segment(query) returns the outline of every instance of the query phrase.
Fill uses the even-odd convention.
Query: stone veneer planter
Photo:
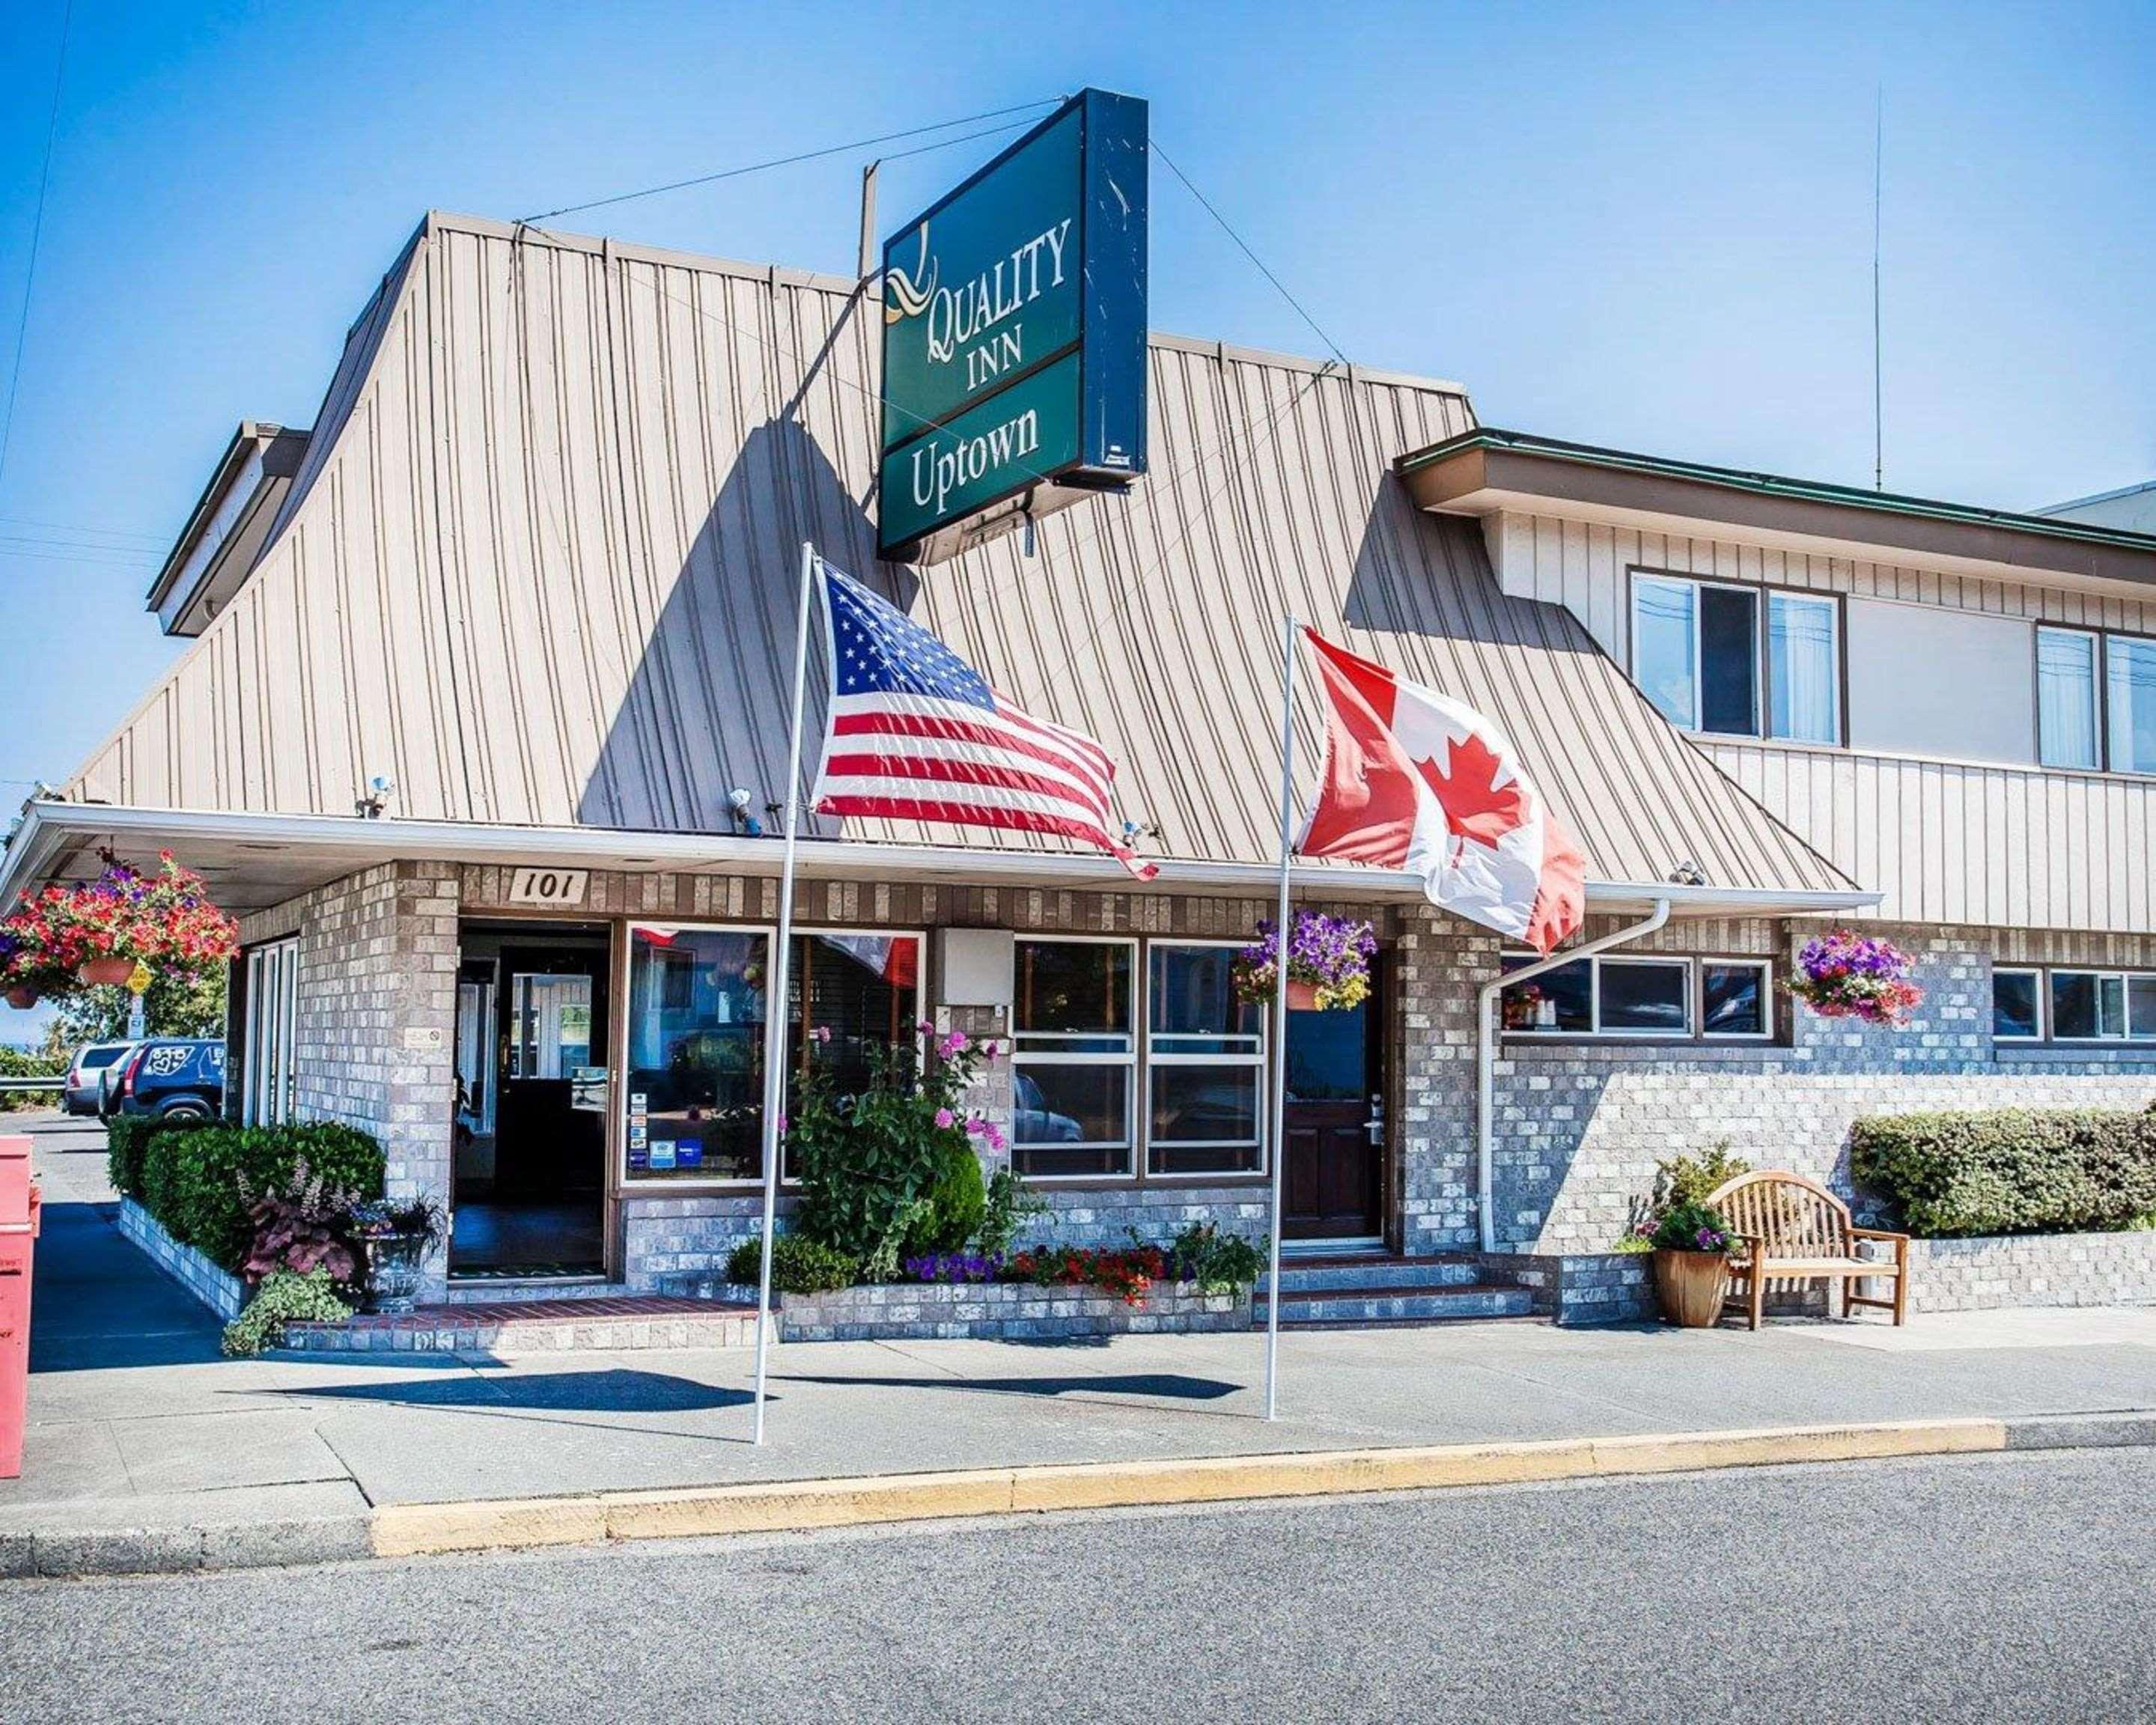
[[[776,1297],[778,1335],[788,1342],[969,1338],[1040,1339],[1101,1335],[1248,1330],[1252,1323],[1250,1290],[1231,1295],[1204,1293],[1194,1284],[1157,1284],[1137,1307],[1097,1289],[1013,1283],[947,1284],[896,1283],[866,1285],[816,1295],[781,1294]],[[755,1300],[757,1291],[713,1278],[667,1277],[666,1291],[696,1297]]]
[[[153,1259],[159,1266],[225,1322],[239,1317],[248,1299],[244,1284],[197,1250],[177,1241],[133,1198],[121,1198],[119,1224],[121,1233]]]
[[[1913,1240],[1909,1254],[1910,1307],[1915,1312],[1989,1310],[2017,1307],[2083,1307],[2156,1304],[2156,1230],[2120,1232]]]

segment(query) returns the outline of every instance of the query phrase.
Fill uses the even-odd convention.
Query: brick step
[[[754,1307],[675,1297],[637,1296],[485,1304],[472,1302],[424,1307],[408,1314],[360,1315],[338,1324],[294,1324],[287,1329],[283,1348],[305,1353],[473,1352],[500,1355],[564,1352],[620,1352],[747,1346],[754,1340]]]
[[[1531,1316],[1533,1297],[1526,1289],[1484,1283],[1422,1289],[1384,1286],[1329,1289],[1305,1293],[1288,1290],[1281,1304],[1282,1326],[1332,1327],[1416,1323]],[[1253,1322],[1260,1326],[1265,1321],[1267,1297],[1260,1293],[1253,1301]]]
[[[1283,1260],[1281,1278],[1283,1288],[1289,1296],[1325,1290],[1377,1287],[1422,1289],[1474,1285],[1484,1281],[1487,1273],[1471,1260],[1444,1256],[1404,1257],[1388,1255],[1358,1255],[1329,1258]],[[1260,1293],[1266,1289],[1269,1279],[1261,1276],[1257,1285]]]
[[[685,1272],[660,1276],[656,1281],[657,1291],[662,1295],[701,1301],[712,1301],[755,1307],[758,1291],[757,1283],[735,1284],[716,1272]],[[774,1290],[773,1304],[778,1304],[778,1295]]]

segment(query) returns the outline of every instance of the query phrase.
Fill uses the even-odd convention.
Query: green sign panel
[[[1039,476],[1069,468],[1079,456],[1081,357],[1075,350],[1060,360],[967,409],[943,425],[885,454],[880,473],[881,533],[886,543],[907,542],[1022,489]]]
[[[1091,491],[1119,488],[1144,471],[1147,106],[1136,100],[1091,89],[1080,94],[885,243],[880,550],[886,557],[916,557],[931,534],[970,529],[969,517],[1010,501],[1031,515],[1065,505]],[[949,555],[947,532],[928,556]]]

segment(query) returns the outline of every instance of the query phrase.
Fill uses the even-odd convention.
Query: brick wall
[[[340,1121],[373,1134],[384,1147],[389,1195],[448,1202],[452,1178],[450,1122],[454,1096],[454,1036],[458,950],[459,871],[454,864],[403,862],[378,865],[245,921],[241,937],[248,943],[290,934],[298,937],[299,975],[295,1031],[295,1110],[298,1118]],[[422,1296],[433,1298],[444,1283],[445,1260],[438,1248]]]
[[[1658,1160],[1724,1141],[1751,1163],[1808,1173],[1851,1195],[1846,1145],[1851,1123],[1864,1114],[1925,1109],[2061,1106],[2140,1106],[2156,1097],[2156,1057],[1994,1045],[1990,1032],[1990,972],[1996,961],[2152,963],[2156,944],[2124,937],[1901,927],[1881,930],[1916,956],[1926,999],[1912,1025],[1896,1030],[1822,1019],[1786,1000],[1787,1046],[1506,1042],[1499,1073],[1494,1174],[1498,1239],[1536,1252],[1591,1252],[1605,1249],[1626,1226],[1633,1204],[1650,1190]],[[1762,924],[1707,941],[1694,926],[1676,924],[1642,951],[1762,952]],[[1784,975],[1810,929],[1802,925],[1775,933],[1778,976]]]
[[[2156,1303],[2156,1230],[2124,1233],[1997,1237],[1912,1241],[1911,1245],[1910,1305],[1915,1312],[1948,1312],[2015,1307],[2089,1307]]]

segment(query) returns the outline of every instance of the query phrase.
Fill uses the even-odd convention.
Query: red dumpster
[[[20,1136],[0,1137],[0,1478],[19,1477],[27,1416],[27,1389],[33,1246],[38,1226],[38,1194],[29,1179],[31,1140]]]

